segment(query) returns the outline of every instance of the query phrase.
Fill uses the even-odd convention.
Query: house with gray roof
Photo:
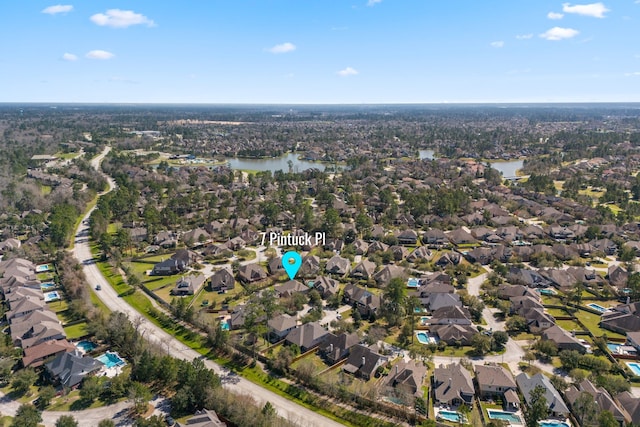
[[[304,352],[320,344],[328,335],[328,331],[317,322],[312,322],[297,327],[291,330],[286,337],[286,342],[289,344],[295,344]]]
[[[377,369],[381,366],[385,365],[389,360],[387,356],[384,356],[378,353],[376,346],[368,347],[361,344],[358,344],[352,347],[348,359],[342,367],[343,371],[350,373],[367,380],[371,379],[375,374]]]
[[[54,381],[66,388],[75,388],[81,383],[83,379],[98,372],[104,365],[99,361],[89,356],[83,355],[79,350],[75,350],[57,355],[51,362],[45,364],[45,369]]]
[[[387,389],[399,391],[403,394],[421,397],[425,393],[422,389],[425,379],[427,371],[427,367],[421,362],[414,360],[406,361],[402,360],[394,366],[391,369],[385,383]]]
[[[171,295],[178,296],[182,296],[193,295],[198,292],[203,285],[205,281],[205,277],[202,273],[197,275],[190,275],[179,278],[174,287],[170,292]]]
[[[234,289],[235,285],[235,280],[231,272],[227,268],[222,268],[213,274],[210,279],[210,286],[212,291],[225,291]]]
[[[351,348],[359,343],[360,339],[357,333],[348,333],[344,332],[336,336],[334,333],[329,333],[320,348],[320,354],[326,359],[328,363],[332,365],[336,363],[349,355]]]
[[[481,397],[483,398],[500,396],[505,401],[505,393],[509,390],[517,391],[517,386],[510,372],[500,365],[489,364],[487,365],[475,365],[476,378]],[[519,400],[506,402],[506,409],[517,409],[519,406]]]
[[[567,406],[557,390],[550,381],[548,377],[540,373],[530,377],[524,372],[516,376],[516,382],[527,404],[530,404],[532,390],[539,386],[543,387],[545,390],[544,396],[551,415],[555,417],[564,417],[568,416],[570,412]]]
[[[338,255],[335,255],[327,261],[325,269],[327,273],[342,276],[346,275],[350,269],[350,262],[349,260]]]
[[[459,363],[446,365],[441,365],[434,370],[433,383],[433,392],[434,402],[456,406],[463,404],[472,407],[475,394],[473,382],[470,372]]]
[[[339,285],[338,281],[329,277],[325,276],[317,276],[313,281],[313,286],[320,293],[323,298],[327,298],[338,293],[339,291]]]
[[[196,412],[195,415],[187,419],[184,423],[180,422],[176,423],[176,427],[226,427],[227,424],[220,420],[218,416],[215,411],[204,409]]]
[[[282,339],[288,335],[292,330],[296,328],[297,324],[297,319],[285,313],[286,314],[281,314],[267,321],[267,325],[269,329],[269,333],[272,338],[276,341]]]
[[[606,410],[612,413],[615,419],[623,425],[627,423],[631,422],[631,416],[626,410],[618,405],[610,394],[603,387],[597,387],[587,379],[585,379],[577,385],[571,385],[565,392],[565,396],[569,404],[573,407],[573,406],[580,395],[585,392],[591,395],[598,406],[600,410]]]
[[[555,325],[542,332],[542,339],[551,341],[555,343],[559,350],[575,350],[583,354],[587,352],[587,347],[568,332],[559,326]]]
[[[267,275],[264,269],[260,265],[256,263],[241,265],[238,269],[238,279],[242,282],[247,283],[251,283],[262,280],[266,279]]]

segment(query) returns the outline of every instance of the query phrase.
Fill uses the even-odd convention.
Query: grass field
[[[611,331],[604,329],[599,326],[600,316],[596,314],[593,314],[583,310],[579,310],[574,314],[590,332],[595,336],[599,337],[605,335],[608,337],[621,338],[625,338],[625,336],[621,334]]]
[[[64,327],[64,330],[67,336],[67,339],[72,340],[77,339],[83,337],[87,335],[87,330],[86,332],[87,322],[83,322],[68,327]]]

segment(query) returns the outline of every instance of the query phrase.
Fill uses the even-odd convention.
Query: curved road
[[[88,218],[93,210],[89,210],[77,230],[73,254],[77,261],[82,264],[89,286],[94,287],[100,284],[102,289],[96,293],[105,305],[112,311],[119,311],[128,315],[130,319],[134,319],[140,324],[139,329],[144,338],[165,348],[174,357],[186,360],[201,358],[200,354],[188,347],[160,328],[150,322],[124,301],[118,295],[101,273],[94,262],[89,245],[89,239]],[[224,386],[235,392],[250,395],[261,405],[270,402],[282,417],[306,426],[326,427],[343,425],[334,421],[281,396],[259,386],[241,377],[235,377],[232,382],[227,382]],[[224,371],[218,364],[206,359],[204,361],[207,367],[224,377]],[[102,160],[109,151],[109,146],[103,153],[92,160],[92,166],[98,170]],[[109,183],[109,191],[113,190],[115,183],[108,177]]]

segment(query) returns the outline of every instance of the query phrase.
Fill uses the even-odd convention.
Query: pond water
[[[299,153],[287,153],[286,155],[275,158],[258,159],[252,158],[228,158],[229,167],[233,169],[247,170],[268,171],[274,172],[281,169],[284,172],[289,172],[289,167],[288,162],[292,161],[293,172],[299,172],[310,169],[325,170],[327,164],[319,162],[313,162],[299,159]]]
[[[523,168],[523,160],[511,160],[509,161],[491,161],[489,162],[493,168],[501,172],[504,178],[512,178],[516,176],[516,171]],[[431,160],[435,159],[435,154],[434,150],[428,150],[419,150],[419,160],[427,159]]]
[[[504,178],[512,178],[517,176],[516,173],[517,170],[522,169],[523,165],[523,160],[513,160],[511,161],[495,161],[489,162],[493,168],[500,172]]]

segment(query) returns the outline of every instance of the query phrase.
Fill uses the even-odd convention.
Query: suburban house
[[[477,334],[478,332],[477,328],[473,325],[447,324],[441,325],[431,325],[430,331],[438,336],[441,341],[445,342],[449,345],[470,345],[472,340],[473,336]]]
[[[442,230],[436,229],[432,229],[424,233],[423,238],[423,243],[427,244],[430,247],[441,247],[449,244],[449,240],[446,234]]]
[[[619,406],[607,391],[601,387],[597,387],[588,380],[585,379],[577,385],[571,385],[565,392],[565,396],[568,402],[572,407],[582,392],[585,392],[591,395],[598,406],[600,410],[607,410],[612,413],[615,419],[623,425],[627,423],[631,422],[631,417],[625,409]]]
[[[202,273],[197,275],[192,275],[184,276],[178,279],[174,288],[170,291],[170,295],[181,296],[193,295],[199,291],[205,281],[205,277]]]
[[[313,281],[313,287],[318,290],[322,297],[325,298],[335,295],[339,292],[339,285],[338,281],[326,276],[317,276]]]
[[[59,354],[74,350],[77,348],[65,339],[55,340],[46,341],[42,343],[28,348],[24,350],[24,355],[22,359],[22,363],[24,367],[38,367],[42,365],[46,359]]]
[[[155,264],[150,274],[153,275],[172,275],[177,274],[185,270],[186,266],[180,264],[177,259],[171,258],[168,259]]]
[[[282,263],[282,257],[275,257],[268,261],[267,267],[269,274],[274,275],[280,275],[285,273],[285,271],[284,267]]]
[[[517,391],[517,385],[510,372],[500,365],[475,365],[476,378],[481,398],[496,397],[501,397],[505,403],[506,409],[518,410],[520,401],[516,394],[513,400],[513,393],[509,393],[509,396],[505,395],[508,390]],[[511,395],[512,399],[507,399]]]
[[[438,309],[432,313],[431,319],[428,319],[426,323],[433,325],[446,325],[450,324],[465,325],[472,325],[470,311],[467,308],[458,306],[446,306]]]
[[[274,341],[278,341],[282,339],[287,336],[287,334],[297,327],[297,321],[296,317],[293,317],[286,314],[281,314],[267,321],[267,327],[268,325],[270,335]]]
[[[413,230],[412,229],[408,229],[403,231],[402,231],[396,235],[399,244],[404,245],[416,245],[417,243],[418,237],[417,233]]]
[[[583,354],[587,352],[587,347],[568,332],[559,326],[555,325],[542,332],[542,339],[554,342],[558,348],[558,350],[575,350]]]
[[[196,412],[195,415],[187,419],[185,423],[180,422],[176,423],[176,427],[225,427],[228,425],[221,421],[217,415],[215,411],[204,409]]]
[[[320,354],[326,359],[328,363],[332,365],[346,357],[349,353],[351,348],[360,342],[360,339],[357,333],[348,333],[344,332],[339,335],[329,333],[320,348]]]
[[[433,257],[433,252],[426,246],[420,246],[410,253],[406,258],[408,262],[417,263],[424,261],[430,261]]]
[[[405,276],[405,272],[403,268],[399,266],[393,265],[387,265],[379,271],[373,275],[373,278],[379,286],[383,286],[388,284],[392,279],[397,278],[402,278]]]
[[[344,288],[343,295],[344,302],[353,306],[356,307],[362,316],[367,317],[377,312],[381,305],[381,301],[380,296],[372,294],[371,292],[366,289],[362,288],[350,283]]]
[[[307,293],[310,289],[309,287],[302,283],[296,280],[290,280],[273,288],[275,292],[279,298],[286,298],[290,297],[296,293]]]
[[[445,366],[441,365],[434,370],[433,383],[433,396],[434,402],[455,406],[462,404],[472,407],[475,391],[471,375],[467,369],[458,363]]]
[[[375,374],[378,368],[388,363],[388,357],[382,355],[377,352],[377,346],[367,347],[361,344],[358,344],[352,347],[348,359],[342,367],[343,371],[350,373],[367,380],[371,379]]]
[[[320,270],[320,260],[318,256],[312,255],[308,255],[303,258],[301,266],[297,274],[302,277],[310,277],[318,274]]]
[[[327,337],[328,331],[317,322],[312,322],[297,327],[289,332],[286,337],[286,342],[292,345],[296,345],[300,348],[302,352],[309,350],[318,345]]]
[[[396,390],[404,394],[411,395],[418,397],[422,397],[424,393],[422,389],[428,368],[421,362],[414,360],[410,360],[408,361],[402,361],[392,367],[387,377],[385,385],[387,388]]]
[[[83,355],[78,349],[72,351],[60,354],[51,361],[45,364],[45,369],[53,380],[64,387],[73,389],[79,385],[85,377],[92,375],[99,371],[104,366],[101,362],[91,357]]]
[[[629,392],[626,391],[621,393],[616,396],[621,408],[627,412],[631,418],[633,425],[640,425],[640,399]]]
[[[376,268],[376,264],[366,259],[364,259],[359,263],[351,270],[350,275],[352,277],[360,279],[368,279],[372,277],[374,273]]]
[[[350,262],[348,259],[340,257],[339,255],[335,255],[327,261],[325,269],[327,273],[342,276],[346,275],[349,271],[350,267]]]
[[[539,386],[543,387],[545,390],[545,394],[544,394],[551,416],[556,417],[564,417],[568,416],[570,412],[559,393],[550,381],[548,377],[540,373],[530,377],[524,372],[516,376],[516,382],[527,403],[530,404],[531,395],[530,395],[532,390]]]
[[[242,282],[247,283],[251,283],[262,280],[266,279],[267,275],[263,268],[259,264],[254,263],[250,264],[242,265],[238,268],[238,279]]]
[[[616,332],[623,334],[627,333],[627,332],[640,331],[640,302],[634,302],[636,303],[622,304],[612,308],[602,314],[600,324],[601,327]]]
[[[226,291],[234,289],[235,285],[235,280],[231,272],[228,269],[224,268],[217,271],[211,276],[210,281],[210,286],[212,291]]]

